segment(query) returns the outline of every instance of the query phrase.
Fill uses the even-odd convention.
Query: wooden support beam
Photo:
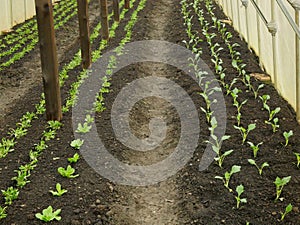
[[[77,0],[78,13],[79,25],[80,37],[81,49],[82,65],[84,69],[86,69],[90,67],[91,63],[91,51],[90,38],[89,21],[88,8],[88,4],[87,0]]]
[[[125,0],[125,9],[129,9],[130,7],[130,0]]]
[[[50,0],[35,0],[36,10],[36,15],[38,27],[40,49],[42,72],[46,105],[46,114],[47,120],[61,120],[62,116],[61,105],[61,101],[59,81],[58,70],[58,62],[57,57],[55,35],[54,31],[52,1]]]
[[[119,0],[113,0],[113,4],[114,18],[115,21],[120,21],[120,13]]]
[[[109,38],[109,32],[108,15],[108,11],[107,0],[100,0],[101,17],[101,23],[102,37],[103,39],[108,40]]]

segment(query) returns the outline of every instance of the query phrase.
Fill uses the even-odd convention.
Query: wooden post
[[[52,3],[51,0],[35,0],[36,10],[36,15],[38,27],[40,50],[41,60],[44,89],[46,105],[46,114],[47,120],[61,120],[62,116],[61,107],[61,101],[59,81],[58,70],[58,63],[57,58],[55,36],[54,32],[53,15]]]
[[[101,16],[101,21],[102,37],[103,39],[108,40],[109,38],[109,32],[108,15],[108,11],[107,0],[100,0]]]
[[[119,0],[113,0],[113,4],[114,18],[115,21],[120,21],[120,11],[119,4]]]
[[[129,9],[130,7],[130,0],[125,0],[125,9]]]
[[[90,67],[91,63],[91,54],[90,37],[88,9],[88,5],[87,0],[77,0],[78,13],[79,25],[80,37],[81,49],[82,65],[84,69],[86,69]]]

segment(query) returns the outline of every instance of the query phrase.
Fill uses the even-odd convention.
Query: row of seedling
[[[43,151],[48,147],[46,142],[54,138],[58,129],[60,128],[61,124],[56,121],[49,121],[49,130],[43,132],[43,135],[40,141],[35,147],[34,149],[30,150],[29,155],[31,162],[23,166],[20,166],[19,170],[16,170],[17,175],[11,179],[16,181],[16,188],[9,188],[9,190],[13,189],[15,193],[18,193],[20,188],[24,187],[29,181],[28,179],[30,175],[30,171],[34,169],[38,160],[38,158]],[[87,76],[87,70],[80,73],[78,81],[71,85],[70,94],[71,97],[66,101],[66,105],[64,107],[64,112],[68,112],[70,109],[76,102],[77,89]],[[72,176],[73,168],[69,166],[65,169],[60,167],[58,172],[64,176]],[[0,207],[0,214],[0,218],[6,218],[6,212],[5,214],[6,207]],[[69,162],[74,162],[79,159],[79,155],[75,154],[73,157],[68,159]],[[99,49],[103,50],[106,45],[107,47],[107,41],[101,43]],[[125,13],[129,10],[125,9],[121,12],[120,18],[123,19],[125,15]],[[111,29],[116,29],[119,22],[114,22],[114,23]],[[73,61],[74,66],[73,64],[72,69],[75,65],[80,65],[80,60],[78,63]],[[74,57],[77,61],[81,57]],[[94,60],[96,60],[96,56],[94,54]],[[76,145],[73,142],[72,145]],[[112,15],[110,13],[110,18]],[[43,105],[39,107],[44,107]],[[2,210],[2,217],[1,215]],[[17,195],[14,196],[17,197]]]

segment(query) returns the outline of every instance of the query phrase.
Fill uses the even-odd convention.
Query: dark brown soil
[[[166,180],[154,185],[142,187],[119,185],[104,178],[93,170],[82,157],[74,166],[80,177],[73,179],[62,178],[56,171],[59,166],[67,167],[67,158],[72,156],[76,152],[69,144],[74,139],[71,111],[63,115],[62,126],[54,140],[47,142],[48,148],[43,153],[30,177],[30,183],[20,190],[20,195],[7,210],[8,215],[6,219],[0,220],[1,225],[43,224],[34,215],[50,205],[55,209],[62,208],[61,222],[52,222],[48,224],[111,224],[115,225],[166,224],[195,224],[204,225],[226,224],[233,225],[250,223],[258,225],[293,224],[300,224],[299,210],[300,196],[299,181],[299,170],[295,164],[296,158],[293,152],[299,152],[300,140],[300,127],[297,123],[294,110],[277,92],[272,85],[266,84],[260,94],[269,94],[271,98],[269,104],[272,109],[280,105],[281,110],[278,116],[280,120],[280,129],[274,134],[270,127],[264,123],[268,115],[262,108],[262,101],[254,98],[252,93],[247,91],[242,82],[237,82],[235,86],[244,91],[238,95],[240,101],[248,99],[247,103],[242,109],[242,125],[246,126],[250,123],[256,123],[257,128],[249,134],[248,139],[255,143],[263,142],[256,161],[260,164],[266,162],[270,163],[270,168],[265,168],[262,176],[258,175],[257,169],[248,163],[247,159],[252,158],[252,152],[247,144],[241,146],[241,136],[233,126],[235,122],[236,109],[232,104],[232,97],[225,95],[227,118],[226,134],[232,137],[223,143],[222,150],[234,149],[233,153],[226,158],[222,169],[213,164],[201,173],[198,168],[209,134],[205,116],[200,109],[206,104],[199,94],[200,90],[197,83],[182,71],[177,68],[159,63],[148,62],[134,64],[124,68],[116,73],[111,81],[111,92],[105,95],[105,112],[95,114],[97,128],[100,138],[112,154],[120,160],[129,164],[149,165],[165,158],[175,149],[180,137],[180,118],[174,107],[163,99],[152,97],[136,103],[130,114],[130,123],[132,131],[138,138],[144,138],[150,135],[148,126],[150,119],[157,116],[163,119],[168,126],[166,138],[158,148],[153,151],[141,154],[124,147],[116,138],[110,120],[110,113],[115,98],[124,86],[139,78],[152,76],[165,77],[179,84],[191,97],[198,110],[200,125],[199,144],[190,162],[175,175]],[[133,30],[132,41],[149,40],[154,39],[163,40],[184,46],[182,41],[187,38],[179,0],[148,0],[145,7],[138,15],[138,20]],[[11,180],[19,166],[29,161],[28,152],[41,137],[46,125],[44,116],[34,121],[27,135],[19,140],[14,152],[9,153],[6,157],[0,160],[0,191],[16,184]],[[32,112],[42,92],[42,85],[37,79],[24,89],[14,91],[21,91],[20,96],[4,108],[0,126],[1,138],[6,136],[10,128],[14,128],[20,117],[27,111]],[[40,74],[38,48],[6,71],[0,71],[0,77],[5,77],[0,90],[6,90],[26,78],[26,73]],[[78,51],[77,24],[75,19],[58,32],[58,46],[61,66],[69,62],[74,53]],[[233,175],[230,185],[234,190],[238,184],[243,184],[246,190],[241,197],[246,197],[248,202],[239,209],[234,208],[236,204],[234,194],[229,192],[215,176],[222,176],[233,165],[241,165],[241,172]],[[247,65],[246,69],[248,73],[256,72],[263,73],[258,64],[257,59],[247,48],[247,44],[240,40],[239,35],[228,25],[227,29],[234,34],[232,41],[240,44],[239,50],[243,60]],[[110,40],[109,46],[105,51],[115,48],[124,36],[124,28],[139,1],[136,1],[116,30],[116,37]],[[274,202],[276,192],[274,182],[276,177],[293,176],[290,182],[284,189],[282,195],[283,201]],[[223,66],[227,68],[226,78],[228,82],[238,75],[232,66],[228,51],[224,50],[220,55],[223,61]],[[65,102],[69,87],[76,79],[81,69],[77,67],[70,73],[70,77],[62,89],[62,95]],[[58,181],[68,192],[61,197],[53,197],[49,192]],[[207,44],[204,42],[200,44],[203,49],[202,59],[214,70]],[[293,211],[281,223],[280,214],[290,202],[294,205]],[[91,12],[94,16],[92,27],[98,22],[97,0],[91,0]],[[290,130],[294,132],[287,147],[283,146],[284,140],[282,133]],[[226,18],[217,5],[214,13],[221,19]],[[226,49],[221,37],[217,36],[214,40]],[[202,39],[201,28],[196,21],[194,25]],[[261,82],[252,80],[256,87]],[[4,206],[4,200],[0,199],[0,204]],[[210,21],[210,17],[205,13],[206,19]],[[93,45],[94,50],[100,43]],[[5,76],[10,71],[11,76]]]

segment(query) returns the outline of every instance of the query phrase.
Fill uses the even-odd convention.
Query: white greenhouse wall
[[[297,112],[298,119],[300,122],[300,109],[299,102],[300,96],[299,88],[296,87],[297,79],[300,79],[300,74],[297,74],[296,69],[296,63],[300,63],[296,61],[296,36],[294,31],[278,4],[276,0],[271,0],[265,1],[255,0],[267,21],[267,22],[271,22],[273,14],[278,30],[274,38],[273,38],[266,25],[260,17],[251,1],[248,0],[248,7],[244,7],[241,0],[216,0],[223,9],[225,13],[232,21],[234,28],[244,37],[248,44],[255,52],[259,57],[261,62],[267,73],[271,75],[272,81],[280,93],[293,107]],[[295,10],[287,0],[283,0],[284,5],[295,22]],[[271,1],[274,1],[275,9],[272,13]],[[275,59],[273,56],[274,52],[273,39],[274,39],[275,50]]]
[[[27,19],[32,18],[35,14],[35,1],[33,0],[0,0],[1,1],[0,14],[0,34],[2,33],[1,32],[10,30],[15,25],[23,22]]]

